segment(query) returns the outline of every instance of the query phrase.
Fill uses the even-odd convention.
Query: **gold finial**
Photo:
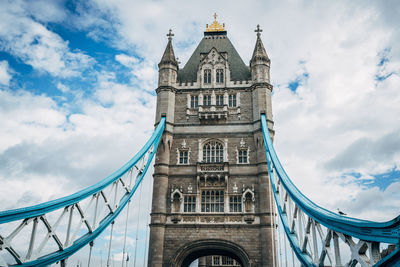
[[[215,12],[213,16],[214,18],[214,22],[209,26],[210,25],[206,24],[206,32],[216,32],[225,31],[225,24],[222,25],[222,26],[217,22],[216,17],[217,19],[217,15]]]

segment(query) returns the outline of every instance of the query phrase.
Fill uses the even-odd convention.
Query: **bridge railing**
[[[330,266],[354,266],[358,264],[362,266],[400,266],[399,254],[400,232],[400,216],[388,222],[375,222],[342,216],[318,206],[301,193],[288,177],[277,156],[270,137],[265,115],[261,115],[261,120],[265,150],[266,154],[272,191],[274,196],[277,211],[281,220],[283,231],[288,242],[298,262],[304,266],[324,266],[325,262],[329,262]],[[395,262],[399,265],[389,265]],[[288,262],[286,253],[286,264]]]
[[[156,151],[165,127],[165,117],[163,117],[151,137],[137,154],[117,171],[96,184],[69,196],[29,207],[0,212],[0,266],[9,266],[13,265],[24,266],[44,266],[59,262],[64,265],[66,259],[87,245],[93,247],[93,241],[111,224],[111,234],[115,220],[124,208],[130,201],[143,179]]]

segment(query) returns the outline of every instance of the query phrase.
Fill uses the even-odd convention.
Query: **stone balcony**
[[[226,120],[228,116],[228,109],[227,105],[219,106],[212,105],[210,106],[199,106],[198,109],[198,113],[199,119],[204,121],[207,120]]]
[[[229,170],[229,162],[211,163],[198,162],[197,165],[197,177],[199,186],[206,186],[210,185],[221,186],[226,186]]]

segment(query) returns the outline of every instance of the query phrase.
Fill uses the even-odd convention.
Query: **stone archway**
[[[246,251],[240,246],[232,242],[226,240],[214,239],[209,239],[205,240],[199,240],[186,244],[180,248],[178,250],[174,259],[170,266],[175,267],[188,267],[190,264],[192,262],[198,258],[204,256],[217,255],[228,256],[234,259],[241,264],[242,267],[254,267]]]

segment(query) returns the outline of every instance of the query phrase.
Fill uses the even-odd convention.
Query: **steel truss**
[[[284,170],[276,154],[270,137],[265,114],[261,114],[261,122],[270,180],[277,211],[280,217],[284,233],[299,263],[303,266],[326,266],[326,263],[335,267],[349,266],[353,267],[357,265],[362,267],[377,266],[400,266],[400,216],[388,222],[374,222],[343,216],[320,207],[303,195],[293,184]],[[286,266],[288,266],[288,260],[286,255]],[[282,258],[280,264],[284,266]],[[384,253],[392,250],[392,253]],[[293,265],[295,259],[293,255]]]
[[[66,259],[87,245],[93,247],[93,242],[109,225],[113,225],[114,221],[129,202],[146,174],[159,143],[165,127],[165,117],[163,117],[152,136],[137,154],[128,162],[113,174],[92,186],[69,196],[30,207],[0,212],[0,222],[1,226],[0,241],[0,266],[44,266],[59,262],[64,267]]]

